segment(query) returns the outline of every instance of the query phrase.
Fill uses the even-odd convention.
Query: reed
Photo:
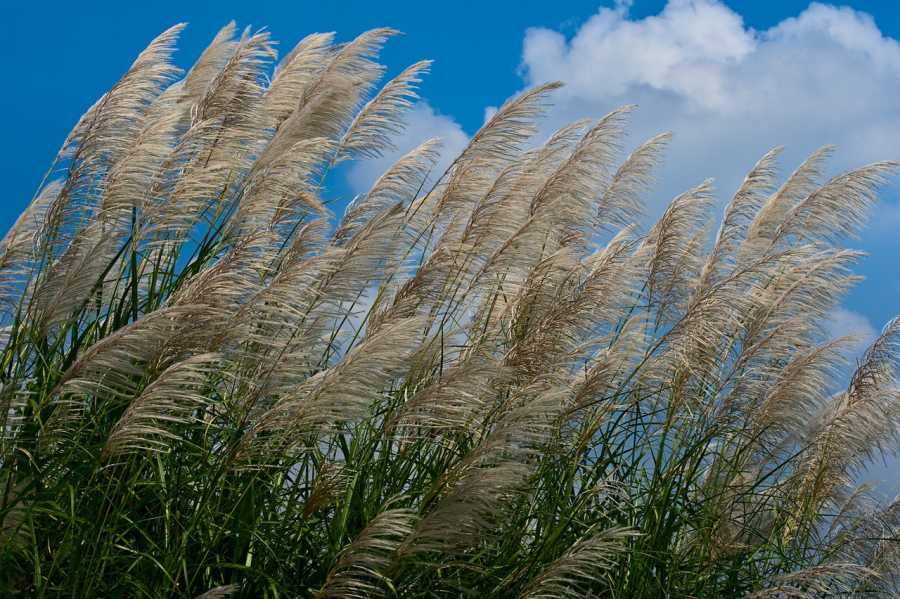
[[[381,87],[377,52],[396,31],[378,28],[342,44],[331,34],[310,34],[278,63],[268,32],[237,32],[233,23],[223,28],[185,76],[170,62],[180,25],[155,38],[123,77],[89,109],[70,133],[33,201],[0,244],[0,591],[9,596],[138,597],[766,597],[885,596],[899,591],[900,503],[879,504],[855,481],[873,459],[898,450],[900,320],[890,321],[845,381],[847,339],[829,339],[823,323],[857,279],[852,270],[861,254],[840,245],[860,232],[879,187],[899,164],[878,162],[824,181],[825,147],[778,184],[778,148],[761,157],[719,217],[709,181],[676,197],[655,225],[641,230],[644,195],[670,136],[655,136],[625,158],[621,151],[630,107],[564,127],[544,141],[534,137],[558,83],[528,90],[499,109],[444,172],[436,172],[441,142],[431,139],[401,158],[336,220],[321,197],[336,164],[389,152],[429,61],[418,62]]]

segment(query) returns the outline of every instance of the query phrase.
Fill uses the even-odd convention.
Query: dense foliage
[[[169,60],[180,26],[161,34],[71,131],[37,196],[0,244],[0,301],[3,307],[0,437],[0,588],[6,595],[101,597],[294,597],[682,597],[884,595],[898,590],[900,504],[879,505],[854,481],[871,460],[896,450],[900,420],[897,368],[900,321],[890,322],[846,379],[847,339],[828,339],[823,323],[856,279],[850,270],[861,254],[838,246],[860,229],[879,185],[897,165],[878,162],[824,182],[819,171],[830,150],[821,149],[778,185],[777,149],[760,158],[718,219],[709,182],[677,196],[655,225],[642,232],[642,196],[669,137],[660,135],[620,158],[627,107],[536,140],[537,123],[558,83],[527,91],[501,107],[446,169],[438,169],[440,142],[430,140],[402,157],[334,223],[323,199],[328,176],[342,161],[372,159],[389,150],[428,61],[412,65],[378,91],[377,52],[393,30],[375,30],[338,45],[330,34],[309,35],[277,64],[268,33],[236,35],[233,24],[223,29],[183,79]]]

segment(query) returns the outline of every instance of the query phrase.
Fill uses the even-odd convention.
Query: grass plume
[[[898,592],[900,508],[878,503],[855,481],[875,458],[897,454],[900,432],[900,319],[889,322],[846,382],[840,379],[848,339],[829,339],[822,324],[857,278],[851,270],[861,254],[840,245],[859,232],[881,186],[899,165],[883,161],[823,181],[824,147],[778,186],[778,147],[756,162],[718,221],[712,184],[705,181],[677,196],[656,223],[642,231],[643,199],[671,136],[662,133],[622,156],[629,106],[563,127],[546,140],[534,139],[558,82],[528,90],[502,106],[440,174],[440,140],[430,140],[404,155],[336,220],[322,195],[336,164],[390,153],[430,61],[418,61],[382,86],[378,52],[397,31],[377,28],[342,44],[330,33],[308,35],[276,65],[275,45],[266,32],[238,32],[233,22],[223,28],[183,78],[170,59],[181,25],[156,37],[125,74],[76,124],[33,200],[0,243],[0,591],[4,596],[141,597],[768,597],[883,596]]]

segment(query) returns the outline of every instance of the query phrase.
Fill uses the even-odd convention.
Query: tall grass
[[[438,171],[439,141],[430,140],[402,157],[334,224],[322,198],[329,173],[344,160],[366,160],[388,151],[429,62],[416,63],[376,92],[383,71],[375,57],[392,30],[377,29],[338,45],[331,34],[309,35],[278,64],[267,32],[236,34],[226,26],[183,78],[169,60],[181,25],[161,34],[73,128],[34,200],[0,245],[0,299],[3,305],[0,464],[0,583],[6,595],[101,597],[367,597],[762,597],[879,596],[898,591],[900,504],[880,505],[854,482],[872,460],[898,449],[900,319],[888,323],[841,391],[848,339],[827,339],[824,322],[856,278],[851,269],[861,254],[838,245],[861,228],[879,186],[898,164],[877,162],[824,182],[820,172],[830,149],[820,150],[778,185],[776,148],[754,165],[719,221],[708,181],[676,197],[655,225],[641,232],[642,197],[669,136],[653,137],[623,160],[620,150],[629,107],[563,128],[542,143],[533,138],[557,83],[529,90],[500,108],[443,173]]]

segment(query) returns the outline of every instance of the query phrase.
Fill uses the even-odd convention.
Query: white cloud
[[[790,170],[811,151],[829,142],[839,145],[833,167],[844,169],[876,160],[900,158],[900,43],[882,35],[871,17],[858,11],[815,3],[799,15],[762,32],[747,28],[739,15],[717,0],[670,0],[661,13],[641,19],[630,19],[626,1],[613,8],[603,8],[583,25],[571,39],[545,27],[527,30],[524,42],[522,71],[528,85],[559,79],[568,85],[558,92],[551,118],[555,126],[581,116],[599,116],[620,105],[638,103],[631,130],[634,144],[664,129],[676,134],[660,176],[661,193],[652,200],[657,208],[674,194],[711,176],[716,178],[721,197],[729,195],[755,161],[772,146],[785,145],[784,168]]]
[[[838,308],[832,312],[826,326],[829,336],[833,338],[844,336],[851,336],[855,338],[855,342],[848,353],[850,358],[857,358],[861,356],[874,339],[878,336],[878,332],[865,315],[843,308]]]
[[[449,116],[438,114],[427,102],[419,101],[406,115],[406,128],[404,132],[393,139],[396,151],[387,153],[380,158],[376,159],[354,161],[347,173],[347,179],[354,193],[365,193],[376,179],[389,168],[397,159],[423,142],[434,137],[442,138],[441,158],[434,171],[437,177],[449,166],[452,161],[465,147],[468,142],[468,137],[459,124]]]
[[[524,58],[529,77],[540,80],[560,78],[569,84],[568,94],[584,99],[603,100],[628,93],[635,87],[645,86],[658,91],[673,93],[700,107],[712,109],[725,108],[731,91],[725,88],[727,67],[743,59],[754,50],[755,42],[752,34],[744,30],[740,17],[722,5],[710,2],[672,1],[660,15],[637,21],[627,19],[627,7],[605,8],[587,22],[569,43],[559,33],[543,29],[530,29],[526,36]]]
[[[492,118],[496,115],[499,109],[497,106],[489,106],[484,109],[484,113],[483,124],[485,124]]]

